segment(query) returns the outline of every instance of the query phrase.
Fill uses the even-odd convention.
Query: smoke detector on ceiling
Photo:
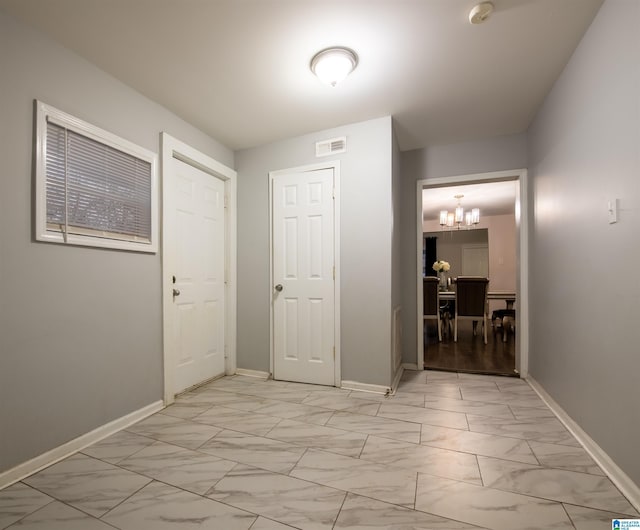
[[[480,24],[486,21],[494,10],[494,5],[490,2],[483,2],[478,4],[472,8],[469,14],[469,22],[475,25]]]

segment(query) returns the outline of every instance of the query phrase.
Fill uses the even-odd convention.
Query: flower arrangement
[[[435,262],[434,263],[432,267],[433,270],[439,273],[443,272],[447,272],[450,270],[450,266],[449,262],[443,260],[439,260]]]

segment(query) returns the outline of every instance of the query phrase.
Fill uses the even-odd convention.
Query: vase
[[[439,280],[440,278],[440,284],[439,282],[440,290],[442,291],[446,291],[448,287],[447,276],[445,273],[440,273]]]

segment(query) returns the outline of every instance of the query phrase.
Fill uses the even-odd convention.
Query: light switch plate
[[[613,224],[617,222],[618,212],[618,199],[610,199],[608,202],[608,220],[609,224]]]

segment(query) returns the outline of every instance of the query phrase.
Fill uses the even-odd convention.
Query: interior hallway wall
[[[161,267],[160,255],[43,243],[33,241],[32,179],[33,99],[37,99],[153,151],[159,151],[159,133],[163,130],[232,167],[234,162],[233,152],[50,39],[0,12],[0,278],[3,284],[0,299],[0,466],[1,472],[162,398],[162,344]]]
[[[637,449],[640,432],[640,411],[637,392],[640,363],[637,328],[640,303],[640,277],[637,270],[640,257],[638,230],[640,223],[640,3],[636,0],[606,0],[538,114],[529,132],[530,188],[534,208],[530,238],[530,316],[530,373],[562,407],[636,483],[640,486],[640,460]],[[613,198],[619,198],[620,212],[617,224],[608,224],[607,201]]]
[[[236,153],[236,167],[238,176],[238,367],[268,372],[270,368],[269,324],[271,289],[269,274],[269,213],[268,174],[272,171],[336,160],[340,160],[341,330],[342,379],[386,386],[390,384],[390,369],[392,265],[392,122],[390,116],[293,138]],[[347,152],[322,158],[315,158],[315,142],[341,136],[347,136]]]

